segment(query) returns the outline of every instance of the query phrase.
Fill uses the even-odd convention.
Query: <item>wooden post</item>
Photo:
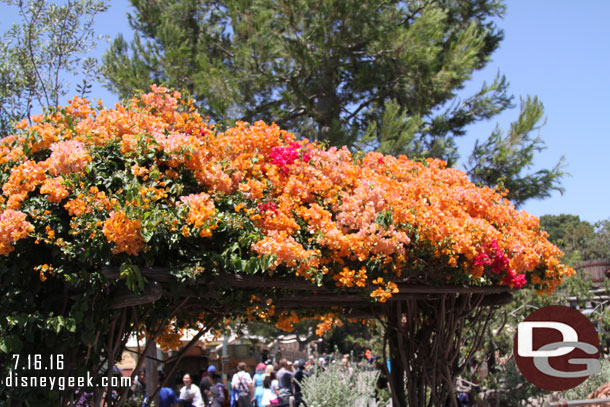
[[[406,407],[407,405],[405,390],[404,372],[407,367],[403,365],[398,342],[398,337],[401,333],[399,331],[400,327],[397,321],[399,318],[397,308],[394,303],[393,305],[389,307],[389,312],[387,316],[389,329],[388,336],[390,364],[390,373],[388,377],[393,399],[393,404],[398,404],[394,407]]]
[[[147,339],[145,358],[146,380],[146,392],[148,399],[154,393],[157,388],[159,384],[158,380],[157,363],[157,346],[154,340],[151,344]],[[154,406],[159,406],[158,392],[157,391],[154,400]],[[149,400],[148,405],[151,405],[151,400]]]

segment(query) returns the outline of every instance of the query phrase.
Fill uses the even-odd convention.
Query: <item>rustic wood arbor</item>
[[[204,295],[195,287],[183,291],[174,300],[177,309],[188,309],[190,313],[211,312],[217,316],[204,321],[204,327],[175,358],[180,359],[188,347],[194,345],[207,329],[217,322],[223,311],[234,311],[229,303],[224,303],[218,290],[223,287],[248,293],[259,293],[263,290],[273,290],[279,296],[275,306],[278,311],[311,308],[322,308],[338,310],[347,317],[361,317],[378,318],[385,323],[386,331],[384,341],[389,345],[391,366],[390,381],[394,405],[401,407],[443,406],[456,404],[454,380],[471,359],[482,340],[495,308],[511,301],[512,297],[507,287],[487,286],[449,286],[417,285],[407,282],[396,282],[400,291],[385,303],[373,303],[360,292],[345,290],[339,293],[326,287],[319,287],[301,279],[248,275],[228,274],[216,277],[213,281],[205,283]],[[115,293],[110,308],[127,310],[139,305],[153,302],[166,295],[171,295],[165,287],[173,278],[168,270],[158,269],[145,269],[140,272],[149,282],[142,294],[136,295],[126,292]],[[150,372],[147,376],[147,388],[159,389],[153,365],[149,363]],[[119,269],[106,269],[103,274],[109,278],[118,278]],[[467,342],[471,351],[463,357],[460,352],[462,345]],[[147,346],[142,353],[146,354],[153,347]],[[140,358],[139,367],[145,358]],[[157,395],[155,390],[150,396]]]

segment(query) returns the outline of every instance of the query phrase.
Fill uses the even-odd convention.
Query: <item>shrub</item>
[[[304,379],[302,386],[303,399],[308,407],[328,407],[351,406],[367,406],[368,399],[374,397],[374,390],[378,375],[377,371],[366,370],[361,368],[354,368],[349,371],[338,364],[334,363],[329,365],[327,370],[319,370],[314,374]]]

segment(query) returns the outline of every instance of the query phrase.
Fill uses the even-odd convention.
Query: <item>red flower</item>
[[[284,174],[288,174],[289,170],[288,166],[293,164],[297,160],[300,158],[306,163],[310,161],[312,157],[308,149],[301,157],[300,151],[301,145],[296,142],[292,142],[286,147],[274,147],[269,155],[271,163],[279,167]]]
[[[258,204],[258,208],[260,213],[264,213],[267,211],[271,211],[275,214],[277,215],[277,204],[274,202],[266,202]]]
[[[481,253],[475,257],[474,264],[477,266],[483,266],[490,265],[491,263],[491,261],[489,257],[486,253]]]

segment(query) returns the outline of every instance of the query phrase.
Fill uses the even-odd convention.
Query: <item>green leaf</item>
[[[146,281],[146,280],[141,274],[138,266],[133,264],[127,263],[123,263],[120,268],[120,278],[125,280],[127,286],[129,290],[135,293],[140,293],[143,291]]]
[[[385,210],[378,213],[375,222],[382,227],[387,230],[393,223],[393,215],[391,210]]]
[[[20,338],[14,334],[10,334],[4,337],[0,337],[0,351],[4,353],[18,353],[22,350],[23,344]]]
[[[150,241],[153,237],[155,232],[154,227],[146,227],[141,230],[141,234],[143,238],[146,243],[150,242]]]

